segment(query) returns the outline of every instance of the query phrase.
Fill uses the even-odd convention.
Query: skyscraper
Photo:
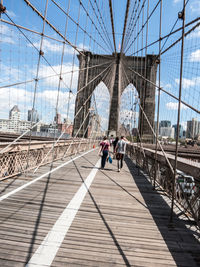
[[[163,127],[171,127],[171,121],[164,120],[159,122],[161,123],[159,124],[160,128]]]
[[[9,115],[9,124],[8,128],[12,131],[13,131],[17,132],[19,129],[20,113],[20,111],[17,105],[14,105],[12,109],[10,110]]]
[[[19,121],[20,119],[20,111],[17,105],[14,105],[12,109],[10,110],[9,115],[9,119],[12,120]]]
[[[192,121],[187,121],[187,125],[186,136],[187,138],[191,138],[194,139],[198,134],[198,130],[199,126],[198,121],[196,118],[192,118]]]
[[[28,121],[37,122],[39,121],[39,116],[37,110],[33,109],[29,110],[28,111]]]

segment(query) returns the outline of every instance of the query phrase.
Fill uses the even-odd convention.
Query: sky
[[[33,100],[35,95],[34,108],[38,110],[41,121],[49,123],[53,121],[57,106],[58,112],[62,114],[62,119],[67,118],[73,123],[74,110],[78,80],[79,64],[76,51],[69,45],[64,45],[64,55],[62,60],[63,39],[51,27],[45,25],[44,34],[52,38],[43,37],[42,48],[45,57],[39,59],[38,53],[41,43],[41,36],[34,32],[43,32],[43,20],[22,0],[4,0],[3,3],[7,10],[8,17],[3,13],[1,17],[4,21],[0,21],[0,71],[1,75],[0,94],[1,103],[0,108],[0,118],[8,118],[9,111],[14,105],[18,105],[21,112],[21,119],[27,119],[27,110],[33,108]],[[111,26],[108,1],[98,0],[99,14],[94,1],[91,1],[92,7],[89,0],[83,0],[81,8],[78,0],[65,1],[57,0],[56,3],[61,6],[64,11],[68,13],[71,19],[66,20],[66,14],[55,5],[52,0],[48,0],[47,19],[61,34],[65,36],[65,28],[67,24],[66,39],[80,50],[84,49],[99,54],[111,54],[113,45],[108,40],[112,40],[112,30]],[[182,100],[199,110],[200,98],[200,27],[185,37],[183,75]],[[160,69],[161,79],[161,87],[178,98],[180,74],[181,41],[161,56],[161,65]],[[139,107],[133,105],[137,91],[131,84],[124,92],[121,98],[120,117],[121,123],[129,124],[138,119],[138,113]],[[162,36],[169,34],[178,16],[178,12],[182,10],[183,0],[163,0],[162,15]],[[95,90],[95,96],[97,109],[101,119],[103,129],[107,129],[110,97],[105,85],[101,82]],[[112,0],[114,15],[115,36],[117,50],[119,51],[121,43],[126,5],[126,1]],[[162,92],[161,93],[160,105],[161,105],[159,120],[169,120],[176,125],[178,101]],[[132,55],[140,48],[145,46],[146,28],[140,36],[137,42],[133,42],[137,29],[128,37],[131,31],[129,23],[135,1],[131,1],[127,30],[125,54]],[[159,7],[149,20],[148,44],[159,39]],[[200,0],[189,0],[186,9],[186,24],[200,15]],[[181,109],[181,123],[185,128],[187,121],[194,117],[200,119],[198,114],[182,104]],[[29,1],[44,15],[46,1],[36,0]],[[163,51],[181,36],[180,31],[168,39],[166,43],[162,40]],[[148,48],[147,54],[158,54],[159,50],[158,42]],[[145,4],[143,18],[141,14],[137,28],[141,28],[142,22],[146,18],[147,8]],[[15,23],[33,31],[20,30],[16,27],[8,24],[11,20]],[[150,0],[149,15],[155,6],[155,1]],[[182,21],[178,20],[174,29],[181,27]],[[144,50],[134,55],[144,56]],[[62,71],[62,79],[59,86],[59,75]],[[156,90],[156,104],[158,93]],[[13,85],[20,82],[20,85]],[[80,25],[78,29],[76,23]],[[190,29],[194,24],[186,29]]]

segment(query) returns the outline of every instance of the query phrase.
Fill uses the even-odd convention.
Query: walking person
[[[113,142],[113,158],[117,157],[116,156],[115,153],[117,144],[119,140],[119,139],[117,136]]]
[[[116,155],[118,170],[119,173],[121,168],[122,170],[123,165],[123,162],[126,150],[126,144],[131,143],[123,136],[121,136],[121,138],[117,143],[115,153],[116,151]]]
[[[106,160],[109,154],[110,148],[110,144],[106,136],[102,139],[104,140],[100,143],[99,155],[101,155],[101,169],[104,169],[106,162]]]

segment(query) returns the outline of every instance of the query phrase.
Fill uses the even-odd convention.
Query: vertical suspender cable
[[[26,161],[27,166],[26,169],[28,169],[29,165],[29,161],[30,145],[32,132],[33,116],[34,112],[33,114],[35,108],[36,96],[38,85],[38,81],[40,65],[41,58],[43,55],[44,54],[42,50],[43,46],[43,42],[45,29],[46,18],[47,14],[48,4],[48,0],[46,0],[45,10],[43,20],[43,25],[41,39],[40,43],[40,47],[38,61],[36,74],[35,83],[34,93],[32,106],[31,121],[31,129],[29,137],[29,143],[27,153],[27,163]]]
[[[58,118],[57,120],[58,112],[58,107],[60,94],[60,90],[62,78],[63,61],[64,57],[65,47],[65,42],[63,42],[62,52],[61,57],[60,71],[59,76],[58,87],[57,92],[57,96],[55,112],[55,118],[54,135],[54,141],[52,149],[52,161],[54,161],[55,150],[55,146],[56,144],[62,136],[63,136],[64,132],[62,133],[61,131],[61,133],[56,142],[55,143],[56,137],[56,129]],[[64,37],[65,39],[66,37],[68,25],[68,16],[66,16],[65,28]],[[67,13],[69,13],[70,5],[70,0],[68,2]],[[51,149],[50,149],[48,153],[50,153]],[[69,92],[69,97],[70,95],[70,90]],[[68,100],[69,102],[69,99]]]
[[[186,0],[183,0],[183,10],[178,15],[181,20],[182,18],[182,37],[181,52],[181,56],[180,73],[179,92],[178,112],[177,119],[177,129],[176,142],[175,157],[174,172],[174,176],[172,182],[172,198],[171,207],[170,220],[169,222],[172,227],[173,224],[173,211],[174,207],[175,189],[175,185],[176,173],[177,165],[178,149],[178,145],[180,126],[179,128],[180,118],[181,101],[182,87],[182,83],[183,65],[184,47],[185,29],[185,13],[186,7],[185,9],[186,4]]]
[[[122,54],[123,51],[124,41],[126,30],[127,21],[128,17],[130,4],[130,0],[127,0],[126,11],[125,15],[124,24],[123,32],[121,44],[121,49],[120,53]]]
[[[113,41],[114,45],[114,51],[116,54],[116,48],[115,35],[114,24],[113,13],[112,4],[112,0],[109,0],[110,14],[110,16],[112,28]]]
[[[72,85],[74,72],[75,56],[75,49],[73,55],[72,67],[72,71],[71,75],[70,84],[69,89],[70,87],[69,96],[68,102],[67,113],[67,119],[66,119],[68,122],[69,114],[70,98],[70,94],[72,91]],[[78,33],[79,26],[80,14],[81,6],[81,2],[79,1],[78,19],[76,30],[75,41],[75,46],[77,45]]]
[[[157,174],[157,161],[158,143],[159,125],[160,101],[160,95],[161,77],[161,43],[162,25],[162,0],[160,2],[160,21],[159,38],[159,84],[158,95],[157,112],[157,117],[156,134],[156,140],[155,157],[155,164],[154,181],[153,186],[155,190],[155,186]]]

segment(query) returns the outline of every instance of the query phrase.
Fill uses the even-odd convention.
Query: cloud
[[[27,120],[27,115],[28,109],[32,109],[33,96],[33,92],[20,88],[13,87],[11,88],[2,88],[0,92],[1,103],[0,108],[0,118],[8,119],[9,115],[9,111],[14,105],[18,105],[21,115],[21,119]],[[45,90],[36,94],[36,101],[35,106],[41,118],[45,119],[46,123],[52,121],[55,114],[56,103],[57,99],[57,94],[58,96],[57,90]],[[69,102],[69,117],[72,121],[73,118],[75,105],[75,95],[70,94],[70,102],[69,99],[69,93],[61,91],[59,96],[58,109],[58,113],[64,114],[62,118],[67,117],[67,108]]]
[[[44,57],[45,55],[45,54],[49,52],[58,53],[62,53],[63,49],[63,44],[59,42],[53,41],[52,40],[50,41],[46,39],[44,39],[42,45],[42,50],[44,53]],[[78,54],[78,52],[71,46],[67,44],[65,46],[64,53],[69,55]],[[88,46],[84,46],[81,42],[77,47],[80,50],[89,50],[89,48]],[[40,46],[41,42],[39,41],[33,43],[35,47],[37,47],[38,51],[40,48]],[[32,44],[29,44],[29,47],[32,47]]]
[[[195,85],[195,78],[191,79],[183,78],[182,81],[182,85],[184,89],[186,89]],[[175,83],[178,85],[179,85],[180,79],[175,79]]]
[[[180,3],[182,0],[174,0],[174,2],[173,0],[174,4]]]
[[[60,83],[61,88],[65,88],[67,89],[71,88],[73,90],[77,89],[78,81],[78,73],[79,67],[75,64],[73,69],[73,67],[72,63],[64,63],[62,67],[62,75],[61,85]],[[53,67],[42,65],[39,72],[39,79],[44,78],[46,79],[44,79],[41,80],[45,86],[51,87],[58,88],[59,80],[59,75],[56,75],[56,73],[59,74],[60,72],[61,66],[59,65],[51,66]],[[52,76],[53,77],[45,78],[48,76]],[[74,71],[72,76],[72,70]]]
[[[11,31],[9,27],[4,24],[1,24],[0,27],[0,33],[2,34],[6,34]]]
[[[14,44],[16,43],[14,38],[13,38],[10,36],[9,36],[12,32],[12,30],[6,25],[2,24],[1,26],[0,24],[0,30],[1,42],[4,43]]]
[[[42,45],[42,50],[44,53],[44,54],[48,52],[62,52],[62,46],[63,48],[62,44],[59,44],[61,43],[51,41],[51,42],[45,39],[44,38]],[[33,43],[36,48],[37,46],[38,51],[40,48],[40,46],[41,42],[39,41],[37,42],[35,42]],[[27,45],[30,47],[32,47],[32,44]]]
[[[189,61],[192,62],[200,62],[200,49],[197,49],[197,50],[191,53],[189,57]]]
[[[187,38],[200,38],[200,27],[197,28],[188,35]]]
[[[6,12],[8,15],[9,16],[13,18],[16,18],[17,17],[15,13],[14,12],[10,10],[6,10]]]
[[[24,71],[25,70],[14,67],[12,67],[8,65],[2,64],[1,67],[1,86],[4,86],[9,84],[13,84],[20,81],[24,81]],[[31,74],[33,73],[27,73],[26,79],[31,79],[34,77],[32,76],[31,77],[28,75],[33,75]],[[25,67],[27,66],[22,66]]]
[[[200,13],[200,4],[199,0],[195,0],[197,1],[193,1],[190,5],[190,8],[192,12],[196,13]]]
[[[15,44],[15,42],[13,38],[4,36],[1,38],[1,42],[11,44]]]
[[[176,102],[169,102],[166,104],[166,108],[169,110],[178,110],[178,103]],[[188,107],[181,103],[181,109],[187,109]]]
[[[104,131],[108,129],[108,118],[101,116],[100,117],[100,121],[101,129]]]
[[[69,102],[70,107],[69,105],[70,112],[71,114],[74,110],[75,104],[75,95],[70,94],[67,92],[60,91],[58,96],[58,91],[56,90],[44,90],[43,92],[39,92],[37,95],[38,102],[40,102],[40,100],[44,101],[49,107],[56,108],[57,98],[58,97],[58,112],[60,113],[64,113],[65,115],[67,108]]]
[[[6,120],[9,116],[9,111],[14,105],[18,105],[18,106],[20,110],[23,114],[25,109],[29,110],[32,104],[32,96],[33,96],[32,92],[24,90],[25,89],[19,88],[14,87],[12,88],[2,88],[0,91],[1,104],[0,107],[0,118],[6,118]],[[21,119],[26,119],[27,117],[27,113],[24,118],[24,116],[23,115]]]

